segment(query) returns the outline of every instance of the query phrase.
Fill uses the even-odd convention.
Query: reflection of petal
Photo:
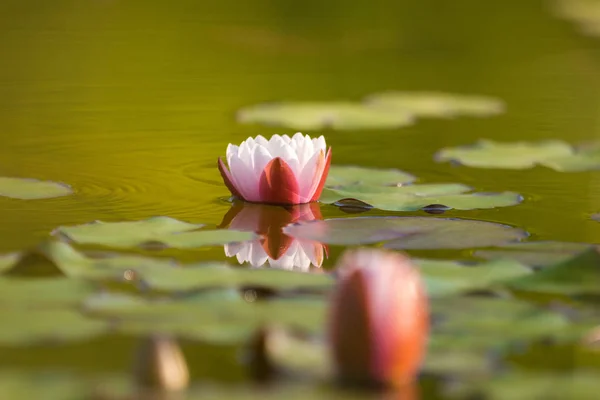
[[[235,229],[260,233],[262,237],[256,241],[224,245],[224,249],[227,257],[235,256],[240,264],[249,263],[256,268],[268,262],[273,268],[291,269],[295,268],[305,271],[309,270],[311,266],[319,267],[323,264],[324,245],[316,241],[297,240],[283,233],[282,228],[288,224],[300,221],[311,221],[317,219],[322,219],[318,203],[314,203],[295,206],[277,206],[242,203],[235,203],[225,216],[220,226]]]
[[[308,271],[311,266],[320,267],[323,260],[323,246],[315,242],[305,241],[301,242],[296,240],[293,241],[287,251],[277,259],[270,257],[265,251],[259,240],[254,240],[256,241],[224,245],[226,257],[235,257],[240,264],[248,263],[254,267],[259,267],[267,263],[272,267],[289,270],[296,269],[304,271]]]
[[[226,244],[224,245],[225,255],[228,257],[232,257],[238,254],[242,249],[244,245],[243,241],[240,243],[234,243]]]
[[[248,260],[252,266],[256,267],[261,266],[267,262],[268,256],[264,250],[260,242],[258,241],[254,241],[249,243],[250,251],[250,257]]]

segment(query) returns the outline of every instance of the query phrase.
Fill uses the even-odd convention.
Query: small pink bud
[[[334,363],[338,376],[342,382],[353,384],[377,385],[398,387],[406,385],[414,380],[424,356],[429,327],[428,302],[418,269],[413,264],[409,257],[396,252],[373,249],[347,250],[338,261],[337,268],[340,277],[332,299],[329,322],[331,349]]]

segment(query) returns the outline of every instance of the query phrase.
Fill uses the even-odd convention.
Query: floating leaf
[[[334,284],[333,279],[327,274],[296,272],[298,271],[265,268],[261,269],[233,268],[225,265],[209,264],[208,265],[188,266],[181,268],[160,269],[155,267],[142,272],[145,282],[152,288],[163,290],[185,290],[212,287],[233,286],[242,287],[246,286],[253,287],[263,287],[279,291],[295,289],[328,289]]]
[[[9,197],[9,198],[27,200],[52,198],[66,196],[72,193],[71,187],[65,184],[49,181],[44,181],[26,178],[0,177],[0,196]]]
[[[292,327],[307,332],[320,332],[324,327],[326,303],[322,298],[282,299],[251,302],[243,301],[239,295],[235,296],[226,291],[227,297],[220,296],[212,297],[204,293],[178,300],[164,298],[149,300],[129,295],[107,293],[89,298],[85,303],[85,310],[94,315],[109,318],[117,323],[117,330],[140,333],[150,333],[157,332],[175,334],[186,337],[209,341],[221,341],[247,339],[247,335],[265,324],[279,324]]]
[[[359,217],[336,219],[322,220],[290,225],[284,228],[284,233],[299,239],[307,239],[329,244],[346,245],[366,244],[394,240],[385,244],[385,247],[400,249],[440,249],[485,247],[498,245],[513,241],[520,240],[528,235],[525,231],[509,226],[489,222],[454,218],[416,217]]]
[[[600,169],[600,147],[596,145],[590,145],[577,149],[562,141],[551,140],[534,143],[522,142],[502,143],[489,140],[480,140],[473,145],[441,149],[435,154],[436,161],[454,161],[470,167],[483,168],[524,169],[540,165],[548,167],[561,172],[573,172]]]
[[[142,281],[152,289],[167,291],[180,291],[216,287],[240,287],[244,286],[259,287],[265,287],[278,291],[294,289],[314,289],[321,290],[329,288],[333,283],[333,279],[327,274],[317,274],[275,269],[250,269],[230,266],[219,262],[212,262],[184,265],[180,265],[170,259],[113,253],[108,253],[98,258],[88,257],[64,242],[48,242],[41,247],[42,252],[69,276],[90,279],[133,279]]]
[[[571,21],[576,24],[578,29],[582,34],[600,38],[600,3],[595,0],[555,0],[553,3],[556,15]]]
[[[492,97],[434,92],[410,91],[389,91],[368,96],[365,100],[368,104],[379,108],[402,112],[407,112],[415,115],[419,117],[435,117],[450,118],[463,115],[468,116],[488,116],[500,114],[505,111],[505,105],[503,101]]]
[[[461,210],[483,209],[515,205],[522,201],[522,197],[517,193],[512,192],[492,193],[464,193],[471,190],[468,186],[457,184],[424,184],[420,185],[411,185],[399,187],[383,187],[349,186],[333,189],[324,189],[320,201],[326,203],[337,203],[342,199],[351,198],[358,199],[378,209],[392,211],[416,211],[433,204],[440,204],[446,207]]]
[[[346,165],[347,166],[331,165],[325,186],[329,187],[355,185],[376,186],[400,186],[403,184],[410,183],[417,179],[416,177],[408,173],[395,169],[380,169]]]
[[[548,267],[528,276],[520,278],[510,282],[510,287],[516,290],[530,292],[560,295],[600,295],[600,255],[597,248],[591,248],[571,258],[557,264]]]
[[[432,300],[431,306],[433,318],[438,321],[434,330],[435,334],[431,338],[431,349],[433,353],[438,350],[443,353],[447,351],[470,350],[479,351],[483,357],[483,351],[505,349],[507,345],[519,342],[525,342],[538,338],[551,338],[559,335],[561,330],[566,329],[569,325],[569,321],[559,313],[548,311],[523,301],[508,298],[460,297],[446,297]]]
[[[578,368],[567,373],[561,372],[551,372],[520,370],[507,372],[493,378],[484,380],[470,387],[471,393],[485,393],[486,399],[495,400],[526,400],[537,399],[560,400],[566,399],[581,400],[594,400],[597,395],[598,380],[600,379],[600,372]]]
[[[447,148],[440,150],[434,157],[439,161],[456,161],[462,164],[470,167],[520,169],[531,168],[538,164],[543,164],[546,160],[559,157],[570,156],[574,153],[571,146],[561,141],[547,141],[536,143],[521,142],[507,143],[496,142],[489,140],[481,140],[473,145],[461,147]]]
[[[151,243],[156,243],[175,248],[193,248],[251,240],[256,237],[253,233],[230,230],[199,230],[203,225],[184,222],[168,217],[153,217],[146,220],[125,222],[106,222],[98,221],[82,225],[58,227],[53,233],[61,234],[78,243],[85,244],[93,244],[119,248],[133,247]]]
[[[345,102],[292,102],[288,103],[278,103],[260,104],[239,110],[237,116],[238,123],[259,123],[268,125],[281,126],[302,130],[316,130],[327,128],[343,130],[360,129],[385,129],[402,127],[411,124],[413,120],[412,114],[395,110],[391,112],[380,109],[367,107],[359,103]]]
[[[17,252],[12,252],[14,253],[2,254],[0,256],[0,273],[10,269],[11,268],[19,261],[21,257],[21,253]]]
[[[1,277],[0,280],[0,304],[7,306],[11,306],[44,308],[56,306],[71,305],[77,304],[89,295],[95,290],[94,286],[86,282],[61,278],[30,278],[26,279]],[[22,311],[26,314],[30,311]]]
[[[559,337],[570,326],[570,322],[562,315],[513,298],[495,298],[460,296],[433,298],[430,304],[434,325],[424,369],[429,372],[465,375],[471,379],[477,377],[485,379],[493,376],[493,360],[490,355],[507,350],[510,346],[538,339]]]
[[[584,251],[593,245],[582,243],[543,241],[538,242],[530,242],[510,243],[496,249],[477,250],[474,254],[475,256],[487,259],[512,259],[533,267],[540,267],[555,264],[567,260],[576,254]]]
[[[0,332],[0,344],[9,345],[27,345],[51,342],[68,342],[88,339],[103,334],[109,330],[108,322],[88,318],[74,311],[57,309],[49,310],[27,309],[1,309],[0,314],[0,321],[2,321],[2,328]],[[32,297],[32,291],[28,294]]]
[[[0,398],[17,400],[34,399],[80,399],[88,397],[91,393],[91,388],[89,382],[86,382],[78,376],[70,373],[56,372],[32,372],[3,370],[0,374]]]
[[[427,292],[430,297],[437,297],[450,295],[475,290],[484,290],[493,288],[496,284],[500,284],[505,281],[523,276],[532,272],[518,262],[507,260],[500,260],[483,263],[472,266],[467,266],[455,261],[425,260],[415,260],[418,265],[425,282]]]

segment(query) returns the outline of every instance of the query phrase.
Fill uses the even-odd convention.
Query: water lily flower
[[[225,216],[220,226],[238,230],[255,232],[261,235],[259,239],[247,242],[225,244],[224,250],[227,257],[236,257],[240,264],[247,262],[256,268],[267,263],[273,268],[308,270],[311,266],[320,267],[327,252],[327,247],[319,242],[295,239],[283,233],[283,227],[291,223],[322,219],[318,203],[314,203],[283,207],[279,206],[236,202]]]
[[[317,201],[321,194],[326,180],[331,160],[331,147],[326,153],[326,143],[323,136],[313,139],[298,132],[291,138],[286,135],[274,135],[267,141],[261,134],[255,138],[248,138],[238,146],[229,144],[226,153],[229,170],[220,157],[218,161],[218,167],[225,184],[234,196],[249,202],[287,205],[307,203]]]
[[[409,385],[415,378],[424,354],[429,327],[428,304],[423,285],[418,270],[407,256],[395,252],[376,249],[347,250],[338,261],[336,270],[339,274],[339,281],[332,298],[329,322],[329,336],[334,364],[341,381],[346,383],[389,386],[398,387]]]

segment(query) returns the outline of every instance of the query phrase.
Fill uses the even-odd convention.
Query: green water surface
[[[432,155],[442,147],[469,144],[483,137],[502,141],[560,139],[573,143],[600,138],[600,43],[577,32],[571,23],[555,18],[545,1],[529,0],[477,1],[312,1],[298,2],[267,0],[180,1],[136,0],[3,0],[0,6],[0,174],[66,182],[74,187],[75,195],[33,202],[0,198],[0,253],[31,248],[57,227],[98,220],[119,221],[165,215],[191,222],[218,225],[229,208],[228,193],[216,168],[216,158],[225,154],[226,146],[254,135],[293,134],[289,129],[237,124],[235,110],[250,104],[281,100],[354,100],[381,90],[429,90],[494,96],[506,102],[507,113],[491,118],[426,119],[404,129],[306,132],[312,135],[324,134],[333,151],[333,163],[402,169],[417,175],[421,182],[462,182],[480,191],[517,191],[525,197],[521,205],[490,210],[452,211],[446,214],[503,223],[525,228],[534,239],[600,243],[600,224],[588,217],[600,211],[600,172],[560,173],[540,167],[521,171],[473,169],[435,163]],[[70,345],[0,348],[0,369],[67,369],[91,374],[128,371],[136,338],[110,335]],[[245,375],[233,348],[183,342],[193,380],[242,381]],[[194,251],[170,252],[184,260],[226,260],[221,246]],[[344,216],[335,206],[322,206],[324,217]],[[343,249],[334,247],[323,268],[331,267]],[[373,209],[369,215],[386,215]]]

